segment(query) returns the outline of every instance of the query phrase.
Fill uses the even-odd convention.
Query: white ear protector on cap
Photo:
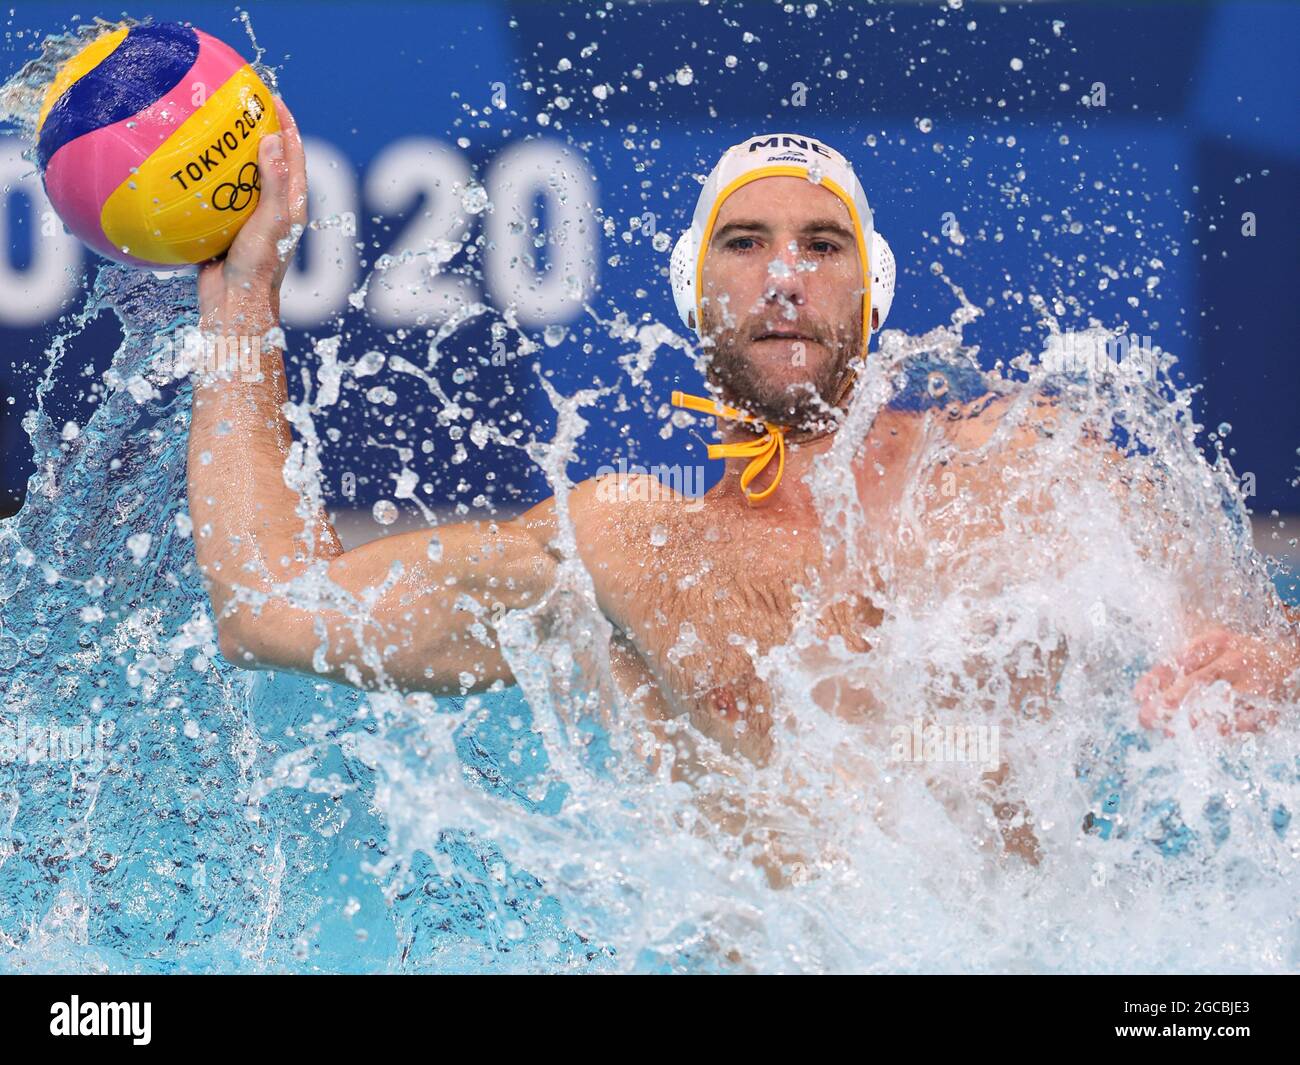
[[[870,311],[875,310],[879,328],[883,326],[892,303],[895,281],[895,261],[886,239],[874,231],[872,215],[864,192],[850,164],[840,153],[811,137],[791,134],[758,135],[727,150],[704,183],[689,228],[677,241],[670,260],[670,279],[676,307],[683,324],[699,333],[700,310],[699,291],[705,250],[722,204],[737,189],[750,182],[767,176],[799,176],[822,185],[843,201],[852,219],[860,257],[871,269],[870,292],[863,299],[863,338],[867,344],[873,331]]]

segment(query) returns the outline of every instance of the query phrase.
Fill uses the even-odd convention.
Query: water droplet
[[[472,215],[480,214],[487,208],[489,201],[486,189],[477,182],[470,182],[462,193],[461,199],[462,205],[466,212]]]
[[[142,561],[149,551],[152,541],[152,535],[146,532],[142,532],[127,538],[126,545],[137,562]]]
[[[363,377],[375,374],[383,367],[385,358],[383,354],[377,351],[368,351],[358,359],[352,370],[354,376]]]

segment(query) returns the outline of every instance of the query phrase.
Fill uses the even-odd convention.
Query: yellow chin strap
[[[754,424],[762,424],[766,430],[765,434],[752,440],[708,445],[707,455],[710,459],[747,458],[751,460],[741,474],[740,488],[748,503],[752,506],[765,500],[774,493],[780,482],[784,470],[785,452],[785,433],[790,429],[746,414],[732,407],[710,399],[674,390],[671,396],[671,405],[704,413]],[[747,487],[767,467],[774,455],[779,459],[776,473],[770,485],[760,492],[751,493]],[[856,370],[851,366],[833,405],[838,405],[856,378]]]
[[[742,473],[740,482],[741,490],[750,505],[763,501],[775,491],[783,472],[785,455],[784,431],[778,424],[762,421],[767,431],[764,436],[752,440],[708,445],[708,458],[713,459],[736,457],[751,457],[751,461]],[[761,421],[729,406],[701,397],[674,390],[671,397],[672,405],[732,419],[755,423]],[[758,493],[749,493],[748,486],[768,464],[775,453],[779,459],[776,476],[769,487]]]

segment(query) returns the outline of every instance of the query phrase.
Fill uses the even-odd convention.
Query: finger
[[[296,121],[284,101],[277,95],[273,99],[284,140],[284,153],[288,166],[289,180],[288,199],[291,224],[306,225],[308,212],[306,160],[305,151]]]
[[[1278,711],[1274,708],[1268,708],[1260,707],[1250,703],[1243,703],[1238,710],[1235,723],[1236,732],[1258,732],[1275,727],[1279,719]]]
[[[1151,669],[1138,680],[1134,687],[1133,694],[1137,700],[1144,701],[1170,685],[1175,679],[1177,675],[1171,665],[1162,663]]]
[[[1176,712],[1174,709],[1165,708],[1158,698],[1152,698],[1143,703],[1139,708],[1138,719],[1141,726],[1150,730],[1161,729],[1165,735],[1173,737],[1174,733],[1168,724]]]
[[[1138,705],[1138,721],[1144,727],[1150,729],[1161,727],[1164,721],[1172,715],[1163,705],[1161,698],[1162,691],[1170,686],[1178,675],[1170,665],[1162,663],[1145,673],[1135,685],[1133,693]],[[1170,734],[1167,728],[1165,734]]]
[[[266,135],[259,146],[259,171],[261,178],[261,187],[259,205],[250,221],[260,233],[282,236],[288,229],[288,211],[289,173],[284,133]]]
[[[1140,704],[1138,714],[1138,719],[1141,726],[1148,729],[1154,729],[1162,727],[1164,721],[1168,715],[1154,699]]]
[[[1139,721],[1144,727],[1151,728],[1159,727],[1172,718],[1189,692],[1195,688],[1213,683],[1221,679],[1227,679],[1232,667],[1231,662],[1221,658],[1190,674],[1179,676],[1163,693],[1153,692],[1146,697],[1139,709]],[[1193,713],[1190,718],[1193,728],[1199,724],[1199,718]],[[1166,726],[1166,734],[1171,734]]]
[[[1182,673],[1191,673],[1205,666],[1226,649],[1231,638],[1232,634],[1222,629],[1215,629],[1200,634],[1193,639],[1176,658],[1176,663]]]
[[[1226,644],[1228,634],[1218,629],[1198,634],[1175,658],[1178,668],[1168,663],[1161,663],[1143,675],[1135,685],[1133,692],[1140,705],[1139,721],[1147,727],[1152,728],[1169,715],[1166,710],[1179,704],[1189,688],[1188,679],[1192,674],[1208,665]],[[1158,697],[1162,691],[1166,694],[1164,700]]]
[[[1208,685],[1220,680],[1231,680],[1236,664],[1235,660],[1225,656],[1214,660],[1209,664],[1179,679],[1165,693],[1161,701],[1166,709],[1178,706],[1192,689]]]
[[[274,271],[279,262],[277,242],[287,236],[289,228],[287,200],[288,176],[283,151],[282,134],[264,135],[258,147],[258,166],[261,189],[257,206],[236,237],[227,256],[227,267],[241,274],[252,274]]]

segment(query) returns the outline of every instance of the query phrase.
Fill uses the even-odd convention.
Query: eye
[[[810,250],[816,254],[823,255],[828,255],[839,251],[839,246],[830,240],[824,239],[815,239],[809,243]]]
[[[743,252],[752,250],[757,246],[755,238],[750,236],[739,236],[733,238],[727,242],[726,247],[730,250]]]

